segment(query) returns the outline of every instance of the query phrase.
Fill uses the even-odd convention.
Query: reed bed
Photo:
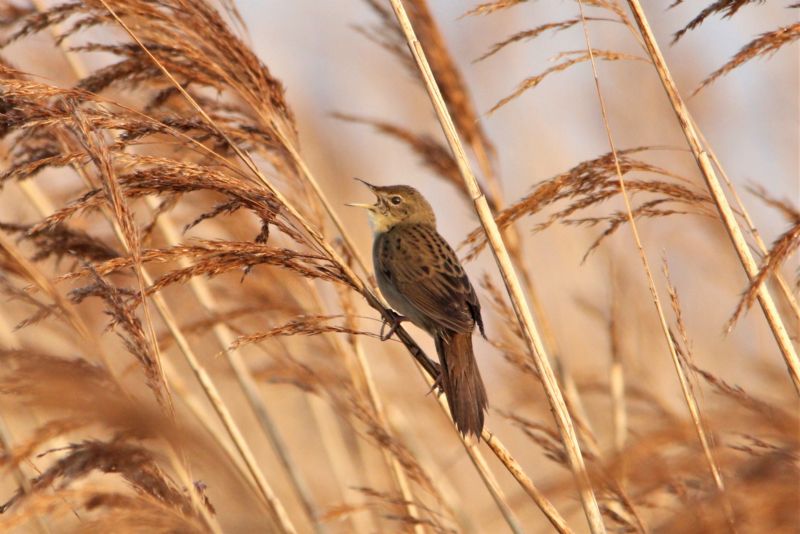
[[[675,28],[635,0],[579,0],[552,11],[522,0],[472,2],[451,21],[438,4],[421,0],[364,0],[346,9],[357,17],[346,31],[381,64],[358,80],[360,93],[405,83],[386,98],[397,114],[341,93],[336,109],[321,110],[308,100],[315,88],[286,86],[281,71],[260,51],[259,25],[230,0],[90,0],[56,3],[18,1],[0,5],[0,293],[0,489],[0,529],[4,532],[637,532],[796,532],[800,519],[798,250],[800,230],[796,167],[781,170],[788,184],[726,168],[716,154],[774,148],[753,129],[740,132],[735,146],[712,147],[700,127],[737,111],[737,103],[704,107],[702,96],[738,79],[755,60],[789,54],[800,33],[797,23],[754,29],[744,44],[723,25],[775,8],[748,0],[717,1],[699,10],[677,1],[669,9],[685,18]],[[351,169],[377,183],[409,183],[430,194],[442,231],[459,250],[484,305],[488,339],[476,345],[491,403],[482,439],[466,440],[456,432],[436,380],[439,368],[430,340],[413,326],[382,342],[381,323],[392,317],[372,277],[366,223],[341,205],[365,193],[351,184]],[[517,157],[501,139],[527,135],[518,118],[535,122],[544,89],[565,83],[554,117],[589,109],[593,118],[563,139],[554,123],[538,129],[530,156]],[[730,39],[731,55],[685,83],[695,47],[712,37]],[[297,69],[316,67],[298,41],[278,43]],[[318,3],[303,18],[279,22],[289,28],[317,17],[320,31],[335,31]],[[510,53],[554,49],[550,64],[524,54],[522,77]],[[371,148],[352,146],[341,156],[332,147],[367,134]],[[478,54],[464,57],[463,29],[483,45]],[[774,87],[758,78],[749,82],[766,102]],[[415,173],[399,175],[389,154],[398,154]],[[490,82],[471,73],[489,65],[496,74]],[[571,142],[594,150],[577,159]],[[486,86],[506,88],[486,100]],[[524,161],[504,173],[506,160]]]

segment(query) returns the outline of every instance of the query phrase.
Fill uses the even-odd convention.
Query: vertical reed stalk
[[[609,146],[613,156],[621,194],[625,204],[626,213],[636,247],[646,275],[649,290],[655,306],[663,334],[667,343],[685,400],[714,481],[726,505],[725,510],[729,524],[733,525],[734,519],[732,509],[728,503],[722,478],[713,456],[705,433],[696,399],[686,377],[677,352],[673,338],[670,334],[660,298],[657,291],[651,268],[640,237],[622,171],[607,114],[604,97],[601,89],[597,67],[591,43],[588,26],[585,18],[582,0],[578,0],[579,9],[588,53],[590,60],[596,93]]]
[[[409,47],[422,76],[445,135],[456,160],[462,177],[473,200],[477,212],[490,243],[529,349],[533,356],[564,444],[568,459],[579,488],[581,500],[591,531],[595,534],[605,532],[601,514],[586,469],[572,421],[546,353],[540,336],[532,317],[506,248],[485,197],[478,185],[429,65],[421,45],[417,39],[401,0],[391,0],[392,7],[405,36]]]
[[[619,316],[619,296],[616,275],[612,273],[612,297],[609,324],[610,348],[612,361],[609,378],[612,402],[612,414],[614,433],[614,449],[618,455],[622,453],[626,444],[628,431],[625,389],[625,375],[620,333]],[[621,481],[624,487],[625,473],[624,464],[623,462]]]

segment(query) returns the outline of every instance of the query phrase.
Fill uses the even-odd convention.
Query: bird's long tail
[[[436,334],[436,347],[441,365],[441,384],[446,396],[452,417],[459,431],[465,436],[472,434],[480,438],[484,423],[484,413],[487,408],[488,402],[486,393],[473,352],[471,335],[466,333],[459,333],[444,331]]]

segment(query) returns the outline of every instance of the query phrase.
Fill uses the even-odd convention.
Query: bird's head
[[[419,191],[409,186],[404,185],[380,186],[375,186],[357,178],[361,182],[365,184],[376,196],[376,204],[348,204],[349,206],[365,208],[368,212],[371,225],[375,233],[382,233],[387,231],[399,224],[427,224],[435,227],[435,217],[432,207]]]

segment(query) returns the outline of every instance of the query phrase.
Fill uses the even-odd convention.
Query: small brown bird
[[[444,390],[454,422],[462,435],[472,434],[479,437],[483,428],[487,397],[474,355],[471,337],[476,324],[483,336],[483,326],[478,298],[454,251],[437,231],[435,215],[428,201],[414,188],[403,185],[379,187],[360,180],[378,197],[375,204],[348,204],[367,209],[374,234],[373,255],[375,275],[381,291],[391,306],[406,317],[398,317],[386,337],[391,335],[399,322],[406,319],[428,332],[434,339],[442,370],[438,382]]]

